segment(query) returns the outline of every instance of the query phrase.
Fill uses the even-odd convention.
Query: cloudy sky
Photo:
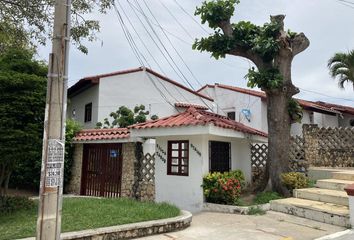
[[[202,53],[192,50],[192,44],[195,38],[205,36],[212,32],[207,26],[201,26],[199,18],[193,16],[196,6],[200,5],[202,1],[196,0],[144,0],[119,0],[117,6],[125,25],[135,42],[144,65],[173,79],[186,85],[185,77],[195,89],[199,89],[201,85],[217,83],[246,87],[246,81],[244,77],[251,64],[246,60],[238,57],[228,56],[224,59],[218,60],[211,58],[209,53]],[[329,58],[336,52],[346,52],[354,48],[354,0],[242,0],[236,9],[233,21],[245,20],[260,25],[269,20],[269,15],[286,14],[285,26],[296,32],[304,32],[311,42],[310,47],[294,59],[292,72],[293,83],[302,90],[298,97],[310,100],[318,100],[354,106],[354,91],[352,86],[346,86],[346,90],[338,89],[337,82],[330,77],[326,66]],[[95,14],[86,17],[101,20],[101,31],[96,42],[87,43],[90,54],[86,55],[81,53],[73,47],[70,54],[69,77],[69,85],[73,84],[82,77],[132,68],[141,66],[125,37],[116,11],[112,10],[106,15]],[[48,56],[50,47],[42,47],[39,54],[43,59]],[[149,23],[153,27],[154,31],[150,28]]]

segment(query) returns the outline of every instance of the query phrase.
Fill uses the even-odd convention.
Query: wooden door
[[[122,144],[85,144],[84,147],[82,171],[81,191],[81,195],[93,196],[110,197],[119,197],[121,192],[122,163]]]
[[[221,172],[230,171],[231,169],[231,147],[229,142],[211,141],[209,143],[209,171],[212,172]]]

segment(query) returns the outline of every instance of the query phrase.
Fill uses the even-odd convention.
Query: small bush
[[[254,199],[254,201],[253,199],[254,204],[263,204],[268,203],[272,200],[281,199],[282,197],[276,192],[261,192],[263,193],[258,193]]]
[[[266,214],[266,211],[258,207],[250,207],[248,213],[248,215],[262,215]]]
[[[285,173],[281,174],[281,180],[286,187],[291,191],[294,189],[304,188],[308,187],[309,183],[309,179],[302,173],[294,172],[287,172],[289,173]]]
[[[229,172],[221,173],[220,172],[210,173],[203,178],[203,192],[206,198],[207,202],[224,204],[233,205],[237,203],[240,196],[242,187],[245,185],[243,173],[239,170]]]
[[[31,200],[25,197],[15,196],[0,196],[0,213],[3,214],[7,214],[12,213],[16,211],[26,209],[30,209],[34,207],[35,205],[34,201]]]

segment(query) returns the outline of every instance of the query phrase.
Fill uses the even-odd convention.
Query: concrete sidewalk
[[[329,235],[316,239],[317,240],[353,240],[354,238],[354,231],[353,229],[349,229],[341,232],[339,232]]]
[[[195,240],[199,239],[208,240],[279,240],[312,240],[327,235],[345,230],[344,228],[314,221],[289,215],[272,211],[268,211],[264,216],[256,216],[203,212],[193,216],[191,227],[181,231],[141,238],[139,239],[154,240],[170,240],[175,239],[180,240]]]

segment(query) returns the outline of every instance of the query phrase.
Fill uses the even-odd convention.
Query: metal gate
[[[108,197],[119,197],[121,193],[122,164],[122,144],[84,144],[82,172],[81,191],[81,195],[95,196]]]

